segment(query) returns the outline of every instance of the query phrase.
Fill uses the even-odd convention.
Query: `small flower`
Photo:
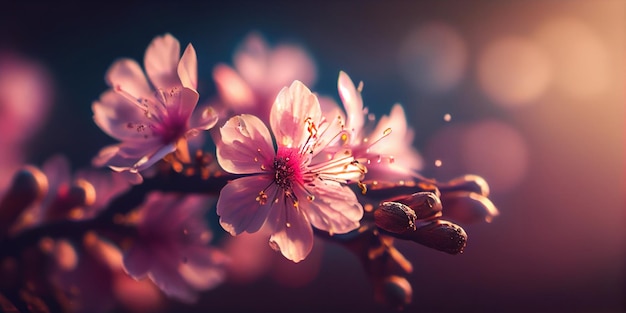
[[[199,96],[196,90],[197,82],[197,67],[196,52],[190,43],[180,58],[180,44],[171,34],[155,38],[147,49],[144,60],[146,72],[149,82],[136,61],[128,59],[119,60],[112,65],[106,75],[106,81],[112,88],[104,93],[92,106],[95,123],[106,133],[122,143],[104,147],[93,161],[96,166],[106,165],[116,171],[130,173],[129,178],[135,183],[140,183],[143,179],[138,172],[148,168],[168,154],[176,151],[183,158],[188,159],[187,137],[196,135],[201,130],[207,130],[213,127],[217,121],[217,114],[209,107],[201,112],[194,112]]]
[[[330,105],[325,116],[341,116],[345,121],[346,136],[341,137],[342,147],[347,147],[351,149],[354,156],[359,162],[367,166],[368,172],[365,178],[365,182],[370,182],[374,185],[381,184],[385,182],[395,184],[401,181],[413,179],[417,170],[421,168],[422,164],[421,155],[412,147],[413,131],[407,125],[405,114],[401,105],[397,104],[392,107],[390,115],[381,117],[377,125],[373,126],[374,118],[364,106],[361,94],[362,84],[356,87],[350,78],[345,72],[341,71],[338,80],[338,91],[345,109],[345,115],[338,107]]]
[[[315,64],[305,50],[298,46],[289,44],[281,44],[271,49],[261,35],[256,32],[251,32],[245,39],[234,55],[234,68],[224,64],[218,64],[213,71],[213,75],[220,98],[218,102],[226,109],[236,114],[251,114],[260,117],[265,123],[269,122],[269,112],[276,95],[282,88],[295,80],[299,80],[308,85],[314,83],[316,76]]]
[[[212,235],[203,221],[205,211],[209,208],[212,198],[207,196],[153,192],[148,195],[146,202],[140,209],[136,217],[137,236],[131,246],[125,251],[123,261],[124,267],[128,274],[137,279],[147,276],[167,295],[185,302],[192,302],[196,300],[198,290],[206,290],[214,287],[224,280],[224,266],[227,260],[224,254],[208,245]]]
[[[356,229],[363,214],[363,209],[352,190],[343,184],[360,180],[365,170],[352,156],[349,150],[329,154],[324,148],[337,136],[341,136],[341,125],[336,121],[330,122],[323,118],[318,98],[300,81],[294,81],[291,86],[282,89],[271,109],[270,125],[278,147],[275,151],[270,132],[259,118],[245,114],[233,117],[220,128],[221,140],[217,146],[217,158],[220,165],[225,171],[235,174],[252,174],[232,181],[222,189],[216,206],[222,227],[234,236],[244,232],[253,233],[258,231],[264,224],[270,228],[270,245],[292,261],[298,262],[307,257],[313,246],[313,234],[311,225],[321,230],[341,234]]]
[[[137,281],[128,276],[122,269],[122,254],[118,247],[92,232],[88,232],[83,238],[82,243],[63,239],[54,240],[50,238],[43,239],[39,246],[51,256],[53,261],[48,268],[50,281],[67,300],[67,312],[84,313],[112,312],[117,304],[129,311],[136,312],[143,312],[154,311],[163,304],[163,297],[158,288],[149,281]]]

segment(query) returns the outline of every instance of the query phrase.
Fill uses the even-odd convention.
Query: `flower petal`
[[[213,70],[213,78],[216,84],[216,86],[222,100],[230,106],[234,107],[235,111],[245,108],[250,107],[255,104],[255,97],[253,92],[247,83],[243,80],[239,74],[230,67],[223,64],[217,64]]]
[[[315,83],[316,77],[316,67],[310,55],[305,50],[298,46],[294,45],[283,44],[276,47],[269,55],[266,78],[263,79],[267,90],[275,92],[297,79],[308,85]]]
[[[142,110],[138,107],[129,102],[130,101],[112,90],[109,90],[101,95],[100,99],[92,104],[93,117],[96,124],[106,133],[110,136],[120,141],[144,141],[148,133],[144,131],[141,125],[149,124]]]
[[[177,87],[172,99],[168,101],[168,111],[172,114],[176,114],[177,118],[183,121],[188,121],[192,115],[196,107],[198,102],[199,96],[198,92],[193,89],[183,87],[179,94],[179,97],[176,97],[176,93],[179,89]]]
[[[270,116],[270,125],[278,145],[288,147],[302,147],[311,134],[309,134],[307,121],[314,123],[316,127],[319,126],[322,117],[320,105],[316,96],[301,82],[296,80],[292,83],[290,87],[284,87],[278,95],[271,109]]]
[[[150,270],[153,265],[153,257],[150,252],[137,246],[134,246],[127,250],[123,257],[123,268],[125,272],[135,279],[140,279],[146,276]]]
[[[149,167],[164,158],[168,154],[176,150],[175,144],[169,144],[163,146],[154,153],[155,154],[145,156],[134,164],[132,167],[138,171],[141,171]]]
[[[190,126],[192,129],[203,130],[208,130],[214,127],[218,120],[219,114],[210,106],[205,106],[204,108],[195,110],[192,115],[190,121]]]
[[[272,209],[268,218],[268,224],[273,227],[274,232],[270,238],[270,246],[274,249],[279,251],[288,259],[296,263],[305,259],[312,250],[314,238],[311,226],[303,211],[298,208],[284,202],[279,202]]]
[[[231,118],[220,128],[221,140],[217,145],[216,152],[218,163],[225,171],[236,174],[246,174],[262,172],[261,165],[272,160],[275,153],[269,131],[260,119],[255,116],[246,114],[242,114]]]
[[[180,55],[180,44],[178,40],[170,34],[168,33],[163,36],[159,36],[153,39],[153,40],[145,52],[144,60],[144,64],[148,77],[156,89],[168,89],[174,86],[181,85],[181,81],[178,75],[177,71]]]
[[[349,76],[344,71],[340,71],[338,82],[338,90],[346,111],[347,119],[346,124],[351,131],[355,132],[355,137],[359,137],[358,133],[362,130],[364,123],[363,100],[360,92],[356,88]]]
[[[187,262],[185,262],[179,266],[179,272],[189,285],[197,289],[210,289],[221,283],[225,277],[225,272],[223,266],[226,261],[226,256],[215,249],[210,248],[206,246],[200,247],[195,247],[185,250]]]
[[[194,303],[197,299],[197,295],[196,290],[189,285],[183,278],[176,268],[172,268],[169,266],[158,264],[159,265],[153,266],[149,274],[150,279],[167,295],[186,303]]]
[[[308,190],[316,196],[312,201],[305,200],[300,203],[301,208],[306,214],[312,225],[321,230],[327,231],[332,234],[341,234],[349,232],[359,227],[361,218],[363,217],[363,209],[356,196],[350,188],[331,181],[316,182],[314,186]],[[308,194],[303,189],[295,189],[297,197],[304,200]]]
[[[272,178],[264,175],[256,175],[236,179],[230,182],[221,190],[217,205],[217,213],[220,217],[220,223],[223,228],[232,235],[236,235],[244,232],[253,233],[259,230],[265,221],[269,211],[273,204],[274,195],[278,192],[277,188],[273,183]],[[264,203],[256,200],[259,194],[264,189],[269,197]]]
[[[178,64],[177,72],[183,86],[195,90],[197,89],[198,74],[197,69],[197,59],[196,52],[192,45],[188,44]]]
[[[135,60],[125,58],[113,63],[106,73],[105,78],[107,84],[115,89],[120,88],[129,94],[137,98],[143,95],[151,93],[149,84],[139,64]]]
[[[269,49],[264,39],[258,32],[251,32],[244,40],[242,44],[238,48],[233,60],[235,67],[245,81],[250,85],[252,89],[258,90],[262,90],[266,80],[267,80],[268,64],[268,59]]]

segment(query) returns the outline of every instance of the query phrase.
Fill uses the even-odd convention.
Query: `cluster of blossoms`
[[[422,158],[412,146],[413,134],[400,104],[393,105],[389,115],[376,119],[363,104],[362,84],[355,85],[346,72],[339,72],[337,84],[341,107],[332,96],[320,95],[308,89],[316,77],[314,64],[302,49],[287,44],[271,49],[257,33],[249,35],[234,57],[234,68],[220,63],[212,73],[219,95],[200,104],[196,51],[190,43],[181,54],[180,42],[169,33],[155,38],[145,52],[143,67],[132,59],[119,59],[107,70],[106,81],[109,87],[92,106],[94,122],[117,142],[103,148],[93,160],[94,167],[72,172],[66,159],[57,155],[40,168],[28,166],[16,174],[0,205],[0,242],[3,273],[14,271],[25,250],[53,263],[47,281],[24,276],[0,286],[0,292],[16,306],[31,305],[34,295],[65,310],[90,312],[103,308],[95,294],[108,294],[132,309],[156,306],[161,300],[159,290],[165,295],[189,303],[196,301],[199,291],[214,288],[246,264],[233,259],[227,247],[247,233],[259,236],[287,260],[298,263],[311,255],[316,237],[342,243],[359,256],[380,301],[400,308],[411,302],[411,286],[403,275],[412,270],[410,263],[393,245],[393,239],[411,240],[454,255],[463,251],[467,237],[461,227],[443,218],[461,222],[490,221],[498,212],[489,200],[487,183],[478,176],[467,175],[445,183],[421,177]],[[89,272],[99,273],[98,291],[82,287]],[[222,229],[210,229],[206,216],[214,207]],[[212,139],[216,152],[204,151],[206,138]],[[132,292],[143,295],[144,303],[130,300]],[[230,233],[221,241],[213,240],[214,232]],[[30,298],[8,290],[27,290]]]

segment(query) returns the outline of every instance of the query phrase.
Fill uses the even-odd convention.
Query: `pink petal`
[[[265,80],[266,90],[270,92],[277,92],[284,86],[288,85],[295,80],[299,80],[308,85],[315,83],[316,75],[316,67],[310,55],[303,49],[294,45],[279,45],[269,55],[266,78]]]
[[[194,111],[190,119],[190,127],[193,129],[204,130],[208,130],[214,127],[218,120],[219,116],[218,112],[217,112],[210,106],[205,106],[204,108],[198,109]]]
[[[342,234],[354,230],[360,226],[360,221],[363,216],[363,209],[352,189],[347,186],[343,186],[332,182],[316,182],[312,190],[308,189],[316,196],[313,201],[304,200],[299,203],[301,207],[308,217],[312,225],[321,230],[327,231],[330,233]],[[299,199],[306,199],[307,194],[304,190],[296,189],[296,194]]]
[[[322,116],[320,106],[317,97],[301,82],[296,80],[288,87],[283,88],[278,95],[271,109],[270,116],[270,122],[271,128],[279,146],[294,147],[302,147],[307,139],[310,135],[307,129],[308,125],[305,121],[309,120],[318,126]]]
[[[164,158],[168,154],[176,150],[175,144],[169,144],[165,145],[155,152],[154,154],[145,156],[132,166],[138,171],[141,171],[149,167]]]
[[[135,279],[140,279],[147,275],[150,269],[153,265],[153,257],[150,252],[138,246],[134,246],[127,250],[123,257],[123,267],[126,273]]]
[[[136,61],[129,59],[121,59],[113,64],[108,70],[106,74],[105,79],[109,85],[115,89],[119,86],[123,90],[133,96],[138,98],[144,95],[150,94],[151,90],[147,80],[140,66]]]
[[[223,266],[227,260],[226,256],[214,249],[204,246],[195,246],[191,249],[185,249],[185,256],[188,260],[179,266],[179,271],[182,277],[193,287],[197,289],[210,289],[221,283],[225,277],[225,272]]]
[[[100,99],[92,104],[93,117],[96,124],[106,133],[110,136],[120,141],[145,141],[146,131],[141,131],[138,125],[146,125],[147,123],[145,116],[141,109],[133,104],[127,99],[113,91],[109,90],[101,95]]]
[[[153,40],[145,52],[144,61],[144,65],[148,76],[155,88],[165,90],[175,86],[181,85],[181,81],[178,75],[177,71],[180,55],[180,44],[177,39],[168,33],[163,36],[159,36],[153,39]]]
[[[262,89],[267,79],[268,65],[268,58],[269,50],[265,41],[258,32],[251,32],[246,38],[242,44],[238,49],[234,57],[234,63],[235,67],[242,77],[253,89],[257,90]]]
[[[96,167],[98,167],[105,166],[109,160],[116,156],[119,150],[119,145],[115,144],[116,145],[110,145],[103,148],[99,151],[98,155],[93,158],[92,161],[92,165]]]
[[[149,274],[150,279],[167,295],[186,303],[194,303],[197,299],[197,295],[196,290],[189,285],[183,278],[176,268],[160,264],[158,264],[152,268]]]
[[[154,191],[149,193],[145,201],[140,210],[141,215],[141,219],[138,227],[142,229],[151,229],[160,230],[165,225],[170,225],[169,221],[170,215],[175,215],[179,212],[177,204],[180,200],[180,196],[174,193],[165,193],[158,191]]]
[[[350,130],[355,130],[357,137],[364,125],[363,103],[361,95],[357,90],[351,79],[345,72],[341,71],[339,75],[338,84],[338,90],[346,111],[347,119],[346,123]]]
[[[247,83],[240,77],[238,73],[228,66],[223,64],[217,64],[213,70],[213,78],[216,84],[216,86],[222,100],[230,106],[234,107],[235,111],[238,111],[238,108],[243,108],[250,107],[255,104],[254,94]]]
[[[223,228],[232,235],[236,235],[244,232],[253,233],[259,230],[267,218],[268,213],[272,206],[274,197],[279,191],[273,183],[273,178],[263,175],[254,175],[235,179],[222,188],[217,204],[217,213],[220,217],[220,223]],[[268,197],[267,201],[262,205],[256,199],[264,189]]]
[[[199,95],[194,89],[183,87],[180,93],[180,98],[168,99],[168,111],[172,114],[176,114],[175,116],[180,119],[184,121],[188,121],[192,115],[198,103]]]
[[[279,250],[286,258],[296,263],[305,259],[312,249],[314,239],[311,226],[303,211],[298,208],[284,202],[279,202],[272,209],[268,217],[267,223],[273,228],[274,232],[270,238],[270,244],[275,250]]]
[[[218,143],[216,153],[218,162],[225,171],[236,174],[246,174],[262,172],[261,166],[269,160],[273,160],[274,154],[274,150],[271,137],[269,131],[260,119],[255,116],[246,114],[231,117],[220,129],[221,138],[222,142]]]
[[[388,155],[393,155],[395,160],[390,166],[395,167],[400,166],[412,170],[418,170],[422,168],[423,164],[420,154],[414,149],[412,144],[413,138],[413,133],[412,129],[408,127],[404,110],[400,104],[395,104],[392,108],[389,116],[382,116],[379,121],[374,131],[370,135],[371,139],[379,138],[376,136],[382,136],[386,129],[391,128],[391,133],[376,144],[372,145],[369,152],[373,155],[379,154]]]
[[[179,62],[177,72],[183,86],[195,90],[197,89],[197,82],[198,78],[197,67],[197,59],[196,52],[192,45],[188,44]]]

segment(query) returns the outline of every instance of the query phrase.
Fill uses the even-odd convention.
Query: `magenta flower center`
[[[162,143],[167,144],[171,143],[175,141],[184,135],[187,129],[187,121],[176,114],[169,114],[162,117],[161,123],[155,123],[153,127],[153,134],[159,138],[160,138]]]
[[[273,170],[275,183],[286,191],[291,191],[294,184],[303,184],[302,157],[298,149],[281,147],[279,148],[271,166]]]

